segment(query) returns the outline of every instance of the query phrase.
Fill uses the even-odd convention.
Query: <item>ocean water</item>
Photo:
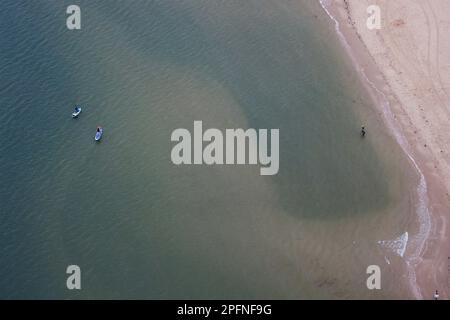
[[[410,296],[399,248],[383,244],[401,237],[408,230],[414,213],[414,173],[407,160],[388,131],[334,32],[334,27],[317,2],[307,0],[189,1],[81,1],[82,30],[68,31],[65,11],[70,1],[24,1],[2,0],[0,15],[0,125],[0,297],[50,299],[131,298],[252,298],[297,299],[394,298]],[[177,128],[193,128],[193,120],[202,120],[205,128],[278,128],[280,132],[280,170],[276,176],[259,176],[259,166],[174,166],[170,160],[171,132]],[[81,266],[82,290],[66,289],[66,267],[72,264]],[[368,290],[366,268],[374,263],[382,268],[382,290]],[[96,125],[105,127],[102,143],[93,143]],[[83,112],[77,120],[70,117],[74,104],[82,104]],[[364,140],[358,135],[361,124],[367,126],[368,134]]]

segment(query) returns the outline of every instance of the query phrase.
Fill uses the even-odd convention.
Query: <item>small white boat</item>
[[[82,111],[81,107],[77,106],[76,106],[73,113],[72,114],[72,118],[77,118],[81,112]]]
[[[100,140],[102,137],[103,132],[103,128],[101,127],[97,127],[97,131],[95,135],[95,141],[100,141]]]

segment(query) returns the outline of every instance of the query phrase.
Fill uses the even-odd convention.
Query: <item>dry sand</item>
[[[429,227],[426,233],[426,239],[418,251],[420,258],[414,260],[415,297],[421,299],[431,299],[435,289],[439,290],[441,298],[450,299],[450,251],[448,219],[450,215],[450,0],[322,0],[336,19],[352,57],[363,75],[377,88],[378,93],[387,99],[392,118],[391,125],[399,132],[405,147],[425,179],[428,197]],[[378,5],[381,10],[381,30],[369,30],[366,23],[369,16],[367,9],[371,5]],[[417,219],[423,230],[427,229],[426,222]]]

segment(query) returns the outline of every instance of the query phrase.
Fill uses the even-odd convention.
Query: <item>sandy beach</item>
[[[450,296],[450,246],[448,241],[449,229],[448,221],[450,201],[450,125],[450,0],[337,0],[321,2],[335,21],[337,30],[362,76],[367,82],[397,140],[409,156],[418,173],[419,179],[415,237],[408,245],[407,256],[410,269],[413,295],[418,299],[431,299],[435,289],[439,290],[440,297],[447,300]],[[381,15],[381,28],[370,30],[367,26],[368,13],[367,8],[374,4],[379,6]]]

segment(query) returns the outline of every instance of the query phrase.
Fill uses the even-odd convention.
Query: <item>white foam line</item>
[[[420,179],[417,188],[418,204],[417,202],[416,211],[420,224],[418,234],[411,239],[412,244],[412,252],[405,257],[405,261],[408,268],[408,277],[414,296],[418,299],[424,299],[417,282],[415,268],[422,260],[421,255],[425,246],[425,243],[430,234],[431,228],[431,214],[429,208],[428,191],[426,181],[423,173],[414,159],[411,154],[411,148],[404,135],[395,123],[394,117],[392,111],[389,101],[385,94],[368,78],[364,70],[357,61],[349,44],[341,31],[339,22],[331,13],[328,9],[329,0],[319,0],[322,7],[335,24],[335,29],[341,41],[344,45],[358,70],[365,80],[370,86],[382,99],[384,103],[382,110],[384,118],[389,128],[394,135],[395,139],[402,148],[417,172]]]

